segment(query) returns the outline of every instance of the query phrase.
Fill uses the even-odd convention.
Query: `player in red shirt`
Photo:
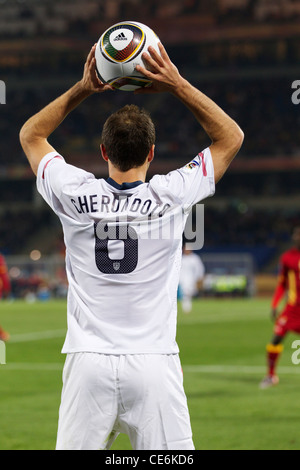
[[[295,332],[300,334],[300,225],[293,229],[292,239],[294,243],[294,247],[287,251],[281,256],[280,263],[280,270],[278,282],[272,301],[272,317],[275,322],[273,338],[267,346],[267,357],[268,371],[267,375],[260,384],[260,388],[266,388],[278,384],[279,380],[275,372],[276,366],[281,353],[283,349],[283,339],[288,332]],[[286,292],[287,296],[287,301],[284,309],[281,314],[277,317],[277,308],[281,299]]]
[[[10,280],[8,275],[6,263],[4,258],[0,253],[0,300],[1,300],[3,296],[7,296],[10,292],[11,291],[11,287]],[[3,330],[0,325],[0,340],[5,341],[9,340],[9,334]]]

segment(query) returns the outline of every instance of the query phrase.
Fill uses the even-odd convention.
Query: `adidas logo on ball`
[[[127,39],[124,33],[122,31],[119,35],[114,38],[114,41],[127,40]]]
[[[96,65],[97,73],[102,82],[109,83],[115,89],[130,92],[143,87],[151,85],[151,80],[136,71],[136,64],[144,65],[142,58],[143,51],[146,51],[150,45],[155,48],[156,52],[160,54],[158,46],[159,39],[153,30],[146,25],[133,21],[127,21],[118,23],[113,25],[103,32],[98,41],[95,52]],[[121,267],[118,271],[118,266],[116,263],[113,269],[120,273]]]

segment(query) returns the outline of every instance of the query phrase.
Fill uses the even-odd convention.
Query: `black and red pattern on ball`
[[[138,26],[130,24],[122,24],[112,28],[107,31],[104,35],[102,41],[102,49],[109,57],[115,61],[119,62],[123,62],[129,59],[133,58],[134,53],[139,50],[144,41],[145,37],[144,32]],[[111,33],[119,29],[128,29],[133,32],[133,39],[124,49],[120,50],[115,49],[109,40]]]

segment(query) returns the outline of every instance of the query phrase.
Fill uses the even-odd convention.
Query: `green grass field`
[[[291,360],[292,352],[291,343],[298,336],[290,335],[285,339],[285,348],[278,367],[280,384],[272,389],[260,390],[258,385],[265,373],[265,346],[271,337],[272,325],[269,319],[269,299],[219,299],[219,300],[195,300],[192,313],[184,315],[179,308],[177,337],[181,352],[185,386],[191,417],[196,450],[277,450],[300,449],[299,427],[300,423],[299,408],[300,366],[293,365]],[[0,323],[12,336],[6,347],[6,364],[0,366],[0,450],[51,450],[55,448],[56,431],[61,389],[61,378],[64,356],[60,354],[66,328],[66,302],[55,301],[46,303],[2,302],[0,306]],[[132,449],[126,435],[120,435],[113,446],[115,450]]]

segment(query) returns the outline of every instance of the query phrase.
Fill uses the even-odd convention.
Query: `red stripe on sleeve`
[[[207,176],[207,172],[206,167],[204,160],[204,156],[203,152],[202,152],[197,155],[201,158],[202,162],[202,167],[203,175],[206,176]]]
[[[54,157],[53,157],[49,160],[48,161],[45,165],[42,176],[42,179],[45,179],[45,171],[49,163],[55,158],[63,159],[62,158],[62,157],[58,155]]]

